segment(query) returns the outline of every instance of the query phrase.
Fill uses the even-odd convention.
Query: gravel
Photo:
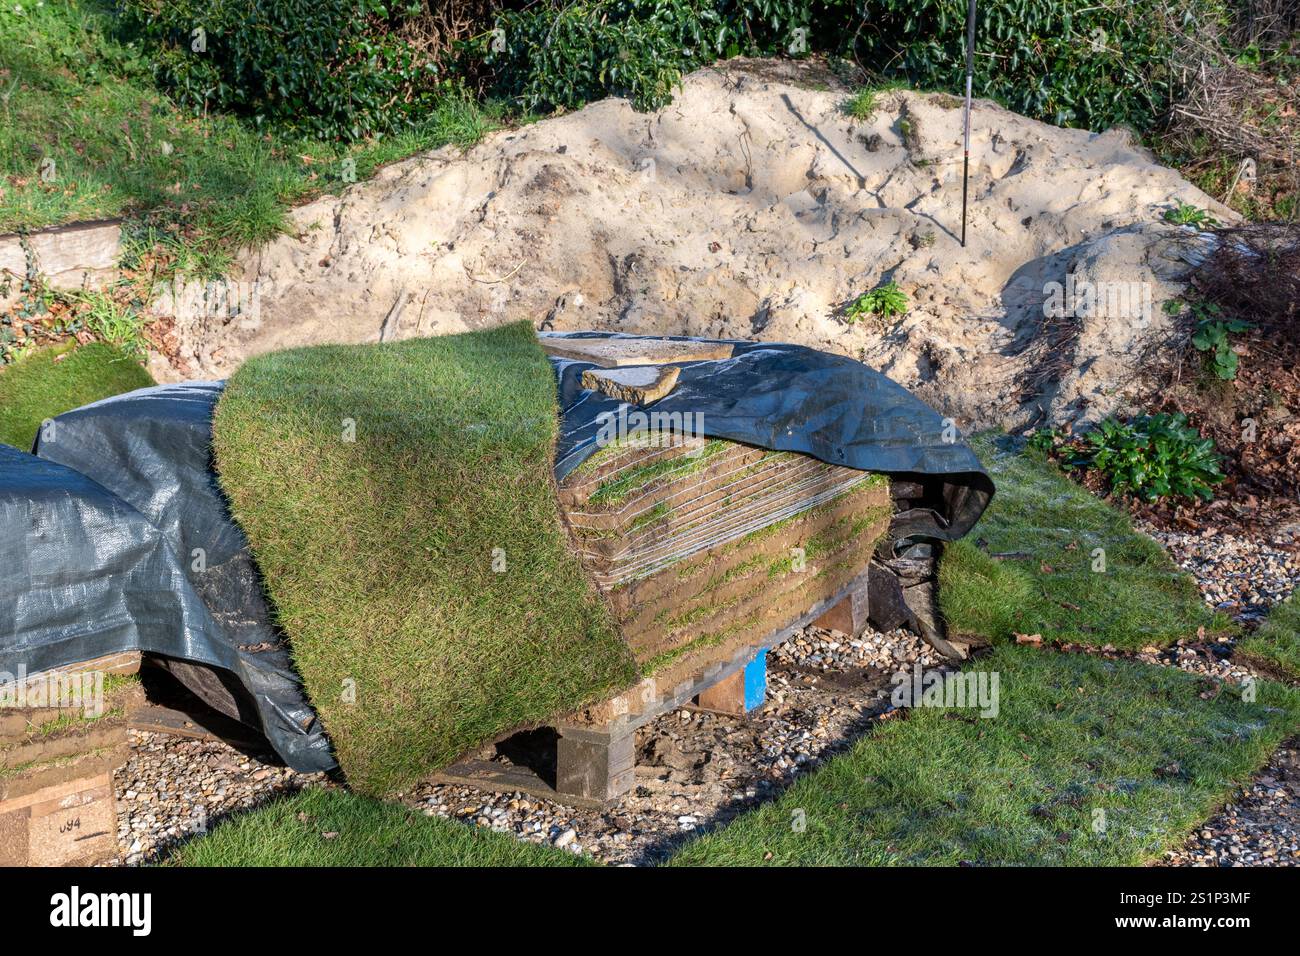
[[[1195,578],[1207,605],[1228,614],[1245,624],[1261,620],[1272,606],[1284,600],[1300,582],[1300,555],[1266,543],[1228,533],[1211,531],[1201,534],[1161,530],[1145,523],[1140,529],[1165,546],[1177,565]]]
[[[1202,824],[1186,844],[1165,854],[1163,864],[1173,866],[1300,866],[1300,739],[1293,739],[1279,749],[1262,772],[1211,819]]]
[[[725,823],[735,815],[783,791],[791,781],[847,747],[882,714],[892,710],[890,675],[919,662],[927,668],[942,663],[932,649],[917,637],[901,630],[884,634],[869,631],[856,641],[811,626],[770,653],[767,704],[756,714],[743,718],[691,710],[672,711],[637,731],[636,788],[608,811],[579,810],[520,793],[497,794],[457,785],[425,784],[408,794],[404,801],[428,814],[458,818],[533,842],[546,842],[614,864],[642,864],[660,861],[696,830]]]
[[[118,806],[118,838],[121,864],[133,865],[156,861],[168,850],[187,839],[205,832],[220,818],[236,811],[252,808],[280,794],[325,781],[324,774],[298,774],[288,768],[262,761],[223,742],[132,730],[130,734],[130,755],[127,763],[113,774]]]
[[[1219,866],[1300,865],[1300,741],[1290,740],[1276,752],[1265,769],[1216,814],[1200,826],[1186,844],[1165,854],[1163,864],[1173,866]],[[1219,531],[1199,534],[1160,530],[1146,524],[1141,529],[1161,543],[1179,566],[1195,578],[1206,604],[1250,627],[1262,620],[1271,608],[1287,598],[1300,580],[1300,555],[1277,546],[1281,541],[1266,542]],[[1234,637],[1212,642],[1203,638],[1183,640],[1167,651],[1145,650],[1138,658],[1234,682],[1258,676],[1251,667],[1232,661]]]

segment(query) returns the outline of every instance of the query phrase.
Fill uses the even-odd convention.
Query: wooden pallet
[[[433,782],[460,785],[499,792],[523,792],[575,807],[604,808],[631,790],[635,783],[635,731],[664,714],[685,707],[741,715],[762,706],[766,681],[766,652],[812,623],[856,637],[867,627],[867,572],[863,572],[842,592],[813,606],[797,621],[756,642],[743,645],[692,676],[669,687],[650,677],[592,710],[594,719],[564,721],[553,726],[558,737],[553,775],[520,766],[476,758],[463,760],[443,770]]]
[[[0,866],[47,866],[88,865],[114,858],[117,853],[117,823],[112,774],[128,757],[127,716],[139,705],[143,695],[138,685],[126,685],[109,692],[109,712],[92,717],[85,710],[91,701],[50,699],[48,695],[37,697],[55,674],[61,679],[80,675],[129,674],[139,669],[140,654],[129,652],[25,676],[24,700],[43,702],[0,709]],[[15,701],[19,687],[10,685],[7,692]]]
[[[80,866],[103,862],[117,854],[117,819],[111,769],[102,769],[96,775],[73,779],[0,802],[0,866]]]

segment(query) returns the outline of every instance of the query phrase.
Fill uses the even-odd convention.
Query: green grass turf
[[[500,108],[450,96],[412,131],[346,147],[254,128],[224,115],[197,117],[179,109],[153,85],[150,64],[136,47],[116,36],[112,5],[104,0],[28,0],[0,5],[0,232],[106,217],[128,216],[127,245],[163,242],[174,249],[181,270],[209,274],[227,269],[234,249],[268,241],[285,227],[288,206],[316,194],[343,189],[350,178],[365,179],[383,164],[447,143],[472,144],[496,124]]]
[[[1191,578],[1179,571],[1158,543],[1134,530],[1128,517],[1071,481],[1037,450],[1011,451],[1008,439],[982,434],[972,444],[998,487],[992,503],[975,528],[965,538],[947,547],[940,568],[940,602],[947,623],[954,632],[982,635],[998,642],[1019,634],[1040,634],[1044,640],[1133,649],[1149,645],[1163,646],[1195,633],[1198,627],[1222,631],[1233,627],[1227,617],[1207,611]],[[1098,547],[1104,552],[1104,570],[1094,570]]]
[[[1256,702],[1246,703],[1231,685],[1213,700],[1202,699],[1205,682],[1172,668],[1004,645],[966,668],[1000,675],[998,716],[983,720],[972,710],[921,707],[858,742],[851,751],[797,782],[778,799],[685,846],[671,861],[676,865],[953,865],[964,862],[999,865],[1141,865],[1179,842],[1300,727],[1300,693],[1278,684],[1258,684]]]
[[[668,861],[677,866],[758,865],[1141,865],[1176,845],[1262,763],[1281,741],[1300,728],[1300,691],[1266,682],[1256,686],[1257,701],[1245,703],[1232,686],[1206,701],[1204,681],[1172,668],[1004,645],[966,668],[999,674],[998,716],[983,720],[970,710],[923,707],[885,725],[813,774],[800,778],[783,796],[686,845]],[[315,791],[239,816],[182,849],[173,861],[185,865],[548,865],[569,861],[552,849],[342,793]]]
[[[488,331],[380,345],[316,347],[279,352],[249,361],[233,376],[215,414],[214,439],[220,481],[251,544],[303,678],[354,789],[379,793],[401,788],[497,734],[574,709],[636,680],[636,667],[606,608],[569,549],[558,511],[552,468],[558,418],[553,372],[529,322]],[[355,441],[346,441],[345,420],[355,421]],[[493,571],[494,548],[506,569]]]
[[[268,866],[372,866],[395,867],[420,866],[579,866],[591,864],[586,858],[548,846],[528,844],[509,835],[418,813],[398,804],[386,803],[338,790],[310,789],[223,822],[208,835],[182,846],[168,862],[191,867]]]
[[[1268,617],[1256,632],[1237,645],[1235,655],[1257,664],[1281,678],[1292,681],[1300,681],[1300,605],[1293,596],[1272,610]]]
[[[29,450],[43,420],[103,398],[155,384],[150,375],[139,363],[114,346],[104,343],[91,343],[71,350],[61,347],[42,350],[0,370],[0,441],[25,450]]]

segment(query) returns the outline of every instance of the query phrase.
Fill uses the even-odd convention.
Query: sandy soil
[[[1195,234],[1159,221],[1176,199],[1193,203],[1230,222],[1237,217],[1156,161],[1121,129],[1101,134],[1059,129],[980,101],[974,109],[969,240],[960,247],[961,108],[953,96],[885,93],[870,121],[856,122],[842,111],[846,93],[813,64],[735,61],[689,75],[673,105],[648,115],[615,98],[523,128],[495,133],[467,152],[447,148],[388,167],[375,178],[295,210],[296,231],[249,255],[237,291],[242,313],[221,296],[186,293],[157,307],[178,315],[179,363],[153,370],[165,379],[226,376],[248,356],[287,346],[451,333],[528,317],[540,327],[750,338],[798,342],[860,358],[965,423],[1011,427],[1100,416],[1122,405],[1141,383],[1135,358],[1162,341],[1170,324],[1160,307],[1198,252]],[[891,279],[910,296],[906,316],[847,322],[843,309],[860,294]],[[1051,309],[1070,278],[1098,291]]]

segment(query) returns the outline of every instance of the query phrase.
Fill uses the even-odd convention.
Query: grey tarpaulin
[[[893,518],[890,535],[902,547],[910,537],[953,541],[971,529],[993,496],[993,483],[972,451],[939,414],[882,374],[849,358],[797,345],[699,339],[734,345],[732,359],[684,364],[674,390],[644,410],[662,414],[691,413],[703,435],[779,450],[806,453],[829,463],[889,474],[896,480],[911,479],[928,489],[924,497]],[[597,450],[602,425],[619,416],[620,402],[602,393],[581,388],[581,371],[594,367],[591,363],[553,358],[557,369],[562,425],[557,448],[556,477],[559,481]],[[542,333],[543,338],[609,338],[609,333]],[[629,425],[640,408],[627,406]],[[617,335],[621,338],[664,338]]]
[[[200,632],[213,626],[206,609],[189,584],[163,534],[143,514],[116,495],[77,471],[0,444],[0,669],[10,681],[22,674],[92,659],[146,644],[152,635]]]
[[[107,399],[58,416],[38,437],[33,451],[40,458],[69,467],[121,499],[135,514],[142,515],[171,552],[170,562],[158,576],[152,593],[134,598],[134,632],[119,631],[118,646],[78,652],[80,661],[131,647],[184,662],[195,662],[223,669],[246,694],[248,711],[238,716],[259,726],[279,755],[299,771],[326,770],[336,765],[328,743],[275,627],[245,537],[230,517],[212,467],[211,420],[223,383],[197,382],[143,389]],[[55,527],[71,548],[94,551],[106,540],[143,533],[138,520],[109,536],[78,521],[70,492],[69,510]],[[69,626],[82,627],[86,612],[67,594]],[[110,560],[106,569],[118,571]]]

